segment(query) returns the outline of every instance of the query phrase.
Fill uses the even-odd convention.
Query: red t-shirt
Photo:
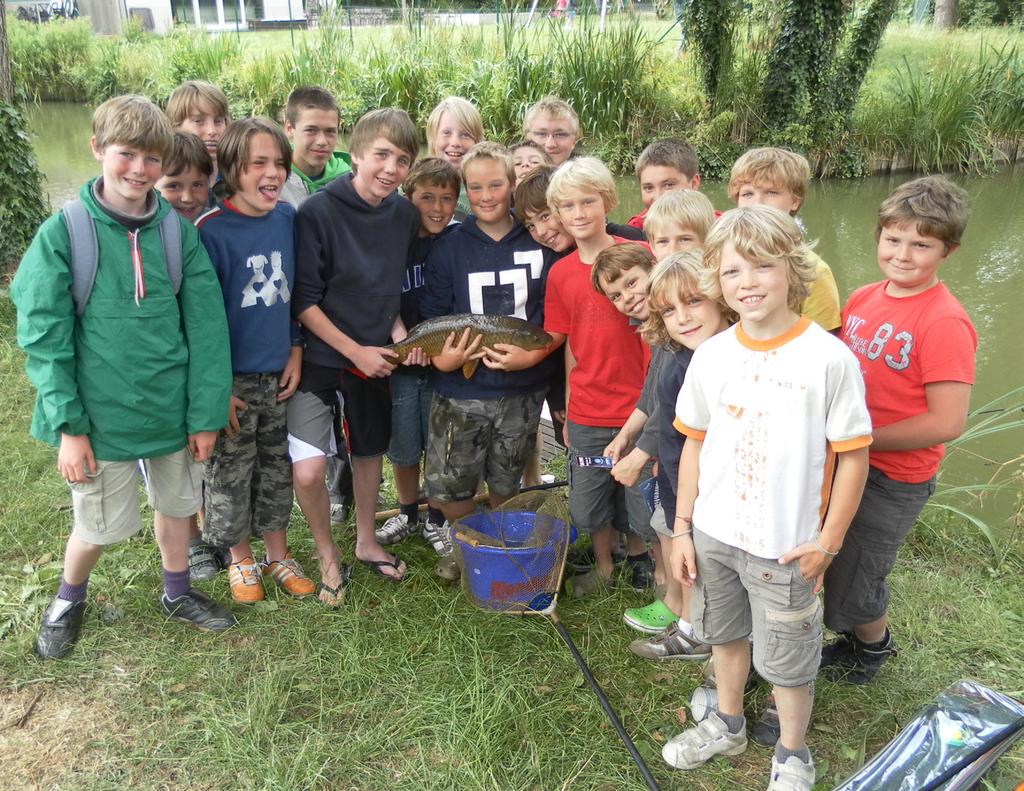
[[[925,384],[950,381],[973,384],[977,336],[971,321],[958,301],[941,283],[917,295],[903,298],[890,297],[885,291],[887,280],[862,287],[854,292],[843,309],[842,339],[858,358],[865,381],[867,404],[874,428],[880,428],[927,411]],[[944,453],[944,444],[901,451],[870,451],[870,464],[895,480],[911,483],[927,481],[935,475]]]
[[[634,216],[628,220],[627,225],[643,230],[648,209],[644,209],[640,214]]]
[[[567,417],[580,425],[595,427],[621,427],[631,414],[639,397],[650,356],[649,350],[625,316],[616,311],[609,300],[593,288],[590,279],[591,267],[581,261],[578,250],[554,263],[548,276],[545,299],[544,330],[565,334],[576,363],[570,374],[570,390]],[[614,236],[616,243],[628,241]]]
[[[644,231],[645,220],[649,210],[649,208],[644,210],[640,213],[632,217],[628,220],[627,225]],[[716,220],[721,217],[722,212],[715,209],[714,214]]]

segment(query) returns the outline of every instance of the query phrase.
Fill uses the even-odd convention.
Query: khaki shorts
[[[138,463],[134,461],[96,461],[96,474],[84,482],[71,484],[74,519],[73,535],[85,542],[97,545],[109,545],[127,539],[140,530]],[[190,517],[202,506],[202,466],[193,462],[187,447],[174,453],[141,461],[147,480],[148,502],[152,509],[170,517]]]
[[[696,529],[693,533],[697,564],[697,578],[691,605],[691,618],[698,640],[711,645],[721,645],[753,635],[753,665],[762,678],[781,687],[799,687],[812,682],[817,675],[821,657],[822,621],[820,604],[813,592],[813,584],[804,580],[795,561],[782,567],[776,559],[756,557],[738,548],[725,544]]]

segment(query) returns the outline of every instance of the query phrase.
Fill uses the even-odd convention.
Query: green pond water
[[[961,247],[939,274],[966,308],[978,332],[977,377],[971,405],[976,408],[1024,383],[1024,218],[1024,167],[984,177],[954,177],[970,193],[973,214]],[[817,252],[831,265],[843,299],[856,287],[881,278],[875,260],[874,222],[878,205],[894,186],[912,177],[909,173],[850,181],[813,181],[801,214],[810,238],[818,239]],[[97,165],[89,150],[91,108],[73,104],[52,103],[30,108],[30,123],[35,139],[35,150],[46,177],[46,189],[54,208],[73,196],[84,181],[97,173]],[[1024,453],[1024,430],[982,439],[969,449],[972,453],[953,453],[944,467],[943,480],[950,482],[984,482],[995,472],[996,464]],[[642,208],[634,178],[620,179],[620,204],[612,218],[623,222]],[[1003,521],[1014,503],[1010,494],[996,498],[977,511],[994,523]],[[723,183],[705,183],[702,188],[719,210],[731,206]]]

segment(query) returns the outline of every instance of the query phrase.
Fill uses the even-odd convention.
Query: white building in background
[[[80,13],[91,20],[94,31],[99,34],[119,34],[124,20],[135,17],[146,30],[159,34],[169,33],[174,25],[198,26],[212,32],[222,32],[249,29],[251,20],[255,27],[287,26],[289,22],[306,23],[305,0],[78,0]]]

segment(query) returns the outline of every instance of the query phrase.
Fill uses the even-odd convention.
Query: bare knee
[[[295,489],[305,492],[315,491],[325,487],[326,463],[326,457],[321,456],[295,462],[292,467],[293,485]]]

